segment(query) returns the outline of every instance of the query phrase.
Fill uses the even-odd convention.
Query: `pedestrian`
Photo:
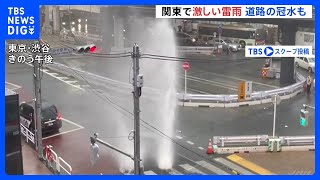
[[[312,85],[312,78],[310,72],[309,74],[306,81],[307,91],[308,96],[310,94],[310,90]]]
[[[99,158],[99,147],[96,142],[96,140],[92,137],[90,137],[91,146],[90,149],[90,157],[91,165],[94,166]]]

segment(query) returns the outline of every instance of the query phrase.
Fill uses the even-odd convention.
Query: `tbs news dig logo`
[[[25,11],[26,10],[22,7],[8,7],[8,14],[9,12],[8,19],[8,35],[25,35],[29,33],[30,35],[34,34],[34,25],[35,21],[34,20],[34,16],[26,16]]]
[[[246,46],[245,49],[245,56],[248,57],[309,57],[313,56],[313,50],[312,46]]]

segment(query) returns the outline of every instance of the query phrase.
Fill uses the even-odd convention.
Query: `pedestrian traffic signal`
[[[309,112],[306,110],[305,109],[301,109],[300,116],[300,125],[304,127],[306,127],[308,124],[308,120]]]
[[[95,52],[96,48],[96,45],[94,44],[89,44],[91,45],[80,46],[76,48],[77,52],[80,53],[86,53],[90,52],[91,53]]]

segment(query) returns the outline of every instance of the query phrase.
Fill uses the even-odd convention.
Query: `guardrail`
[[[35,144],[35,140],[34,136],[35,137],[34,133],[33,133],[26,127],[20,123],[20,126],[21,132],[26,138],[26,139],[27,144],[30,140],[33,144]]]
[[[221,147],[228,146],[241,145],[245,144],[246,145],[250,144],[252,145],[256,145],[260,146],[262,144],[267,144],[269,136],[267,135],[254,135],[250,136],[214,136],[213,139],[213,144],[217,145]]]
[[[275,95],[279,95],[283,99],[288,99],[302,92],[305,80],[303,76],[297,73],[296,78],[298,82],[292,85],[285,87],[272,90],[256,92],[251,94],[251,99],[243,102],[238,102],[238,95],[211,95],[195,94],[191,94],[177,93],[177,97],[180,105],[187,106],[196,106],[219,107],[236,107],[242,105],[253,105],[267,103],[271,103],[271,97]]]
[[[46,162],[47,167],[51,170],[52,170],[54,174],[63,175],[72,175],[72,168],[65,160],[58,156],[58,154],[53,150],[51,145],[46,145],[44,151],[44,156],[43,156]],[[63,163],[64,166],[63,167],[61,163]]]
[[[279,138],[281,141],[282,145],[292,146],[299,145],[315,145],[315,136],[286,136],[284,137],[279,137]]]
[[[222,154],[239,153],[260,152],[264,152],[271,151],[269,152],[292,151],[315,151],[315,136],[289,136],[277,137],[273,138],[266,135],[254,135],[252,136],[213,136],[213,145],[214,153]]]

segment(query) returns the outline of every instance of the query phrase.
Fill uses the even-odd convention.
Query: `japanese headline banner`
[[[313,11],[312,5],[156,5],[156,18],[313,18]]]

